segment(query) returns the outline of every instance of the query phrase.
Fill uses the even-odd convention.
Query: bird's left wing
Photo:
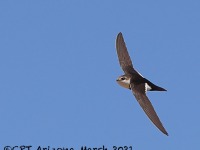
[[[120,65],[122,69],[125,73],[126,74],[127,74],[134,71],[131,59],[127,50],[126,44],[125,44],[123,36],[121,32],[117,35],[116,44],[116,48],[119,61]]]
[[[127,49],[122,33],[121,32],[117,35],[116,44],[116,48],[119,61],[120,65],[122,69],[125,73],[126,74],[131,74],[133,75],[134,73],[134,77],[136,77],[141,78],[142,76],[139,72],[134,69],[132,62]]]

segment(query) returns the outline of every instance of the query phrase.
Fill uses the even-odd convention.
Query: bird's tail
[[[151,88],[150,92],[151,91],[167,91],[167,90],[154,84],[148,80],[146,78],[146,80],[148,84]]]

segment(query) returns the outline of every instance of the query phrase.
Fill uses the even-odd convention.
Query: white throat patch
[[[129,90],[130,86],[130,79],[126,80],[117,81],[119,85],[125,88],[128,88]]]
[[[127,80],[123,80],[120,82],[124,82],[126,84],[130,84],[130,78]]]

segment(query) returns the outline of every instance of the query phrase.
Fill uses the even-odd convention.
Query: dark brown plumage
[[[145,91],[145,87],[144,83],[140,84],[136,85],[138,84],[131,83],[131,87],[132,91],[138,102],[144,111],[145,113],[154,124],[157,128],[165,134],[168,135],[167,131],[166,131],[161,122],[150,101],[146,95]]]
[[[122,33],[120,32],[117,37],[116,42],[116,46],[119,62],[121,67],[125,74],[125,75],[122,76],[128,76],[126,77],[130,79],[130,86],[125,86],[123,85],[128,83],[122,80],[124,79],[122,78],[121,78],[116,81],[120,82],[123,82],[122,86],[125,87],[130,87],[135,97],[145,113],[157,128],[165,134],[168,135],[167,131],[166,131],[161,122],[153,107],[151,103],[146,95],[146,91],[148,90],[153,91],[166,91],[165,89],[156,85],[152,83],[148,80],[146,79],[138,72],[133,68],[132,62],[128,53],[125,42],[124,41]],[[149,89],[146,87],[149,86]]]

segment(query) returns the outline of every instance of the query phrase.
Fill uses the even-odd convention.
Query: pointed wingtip
[[[163,129],[157,127],[161,132],[167,136],[169,136],[168,132],[166,131],[164,127],[163,128]]]
[[[122,34],[122,32],[120,32],[119,31],[118,36],[121,36]]]
[[[158,129],[167,136],[169,136],[169,135],[165,128],[163,126],[163,129]]]
[[[121,44],[121,43],[123,40],[123,36],[121,32],[119,32],[116,39],[116,44]]]
[[[169,136],[169,134],[167,132],[163,134],[167,135],[165,136]]]

